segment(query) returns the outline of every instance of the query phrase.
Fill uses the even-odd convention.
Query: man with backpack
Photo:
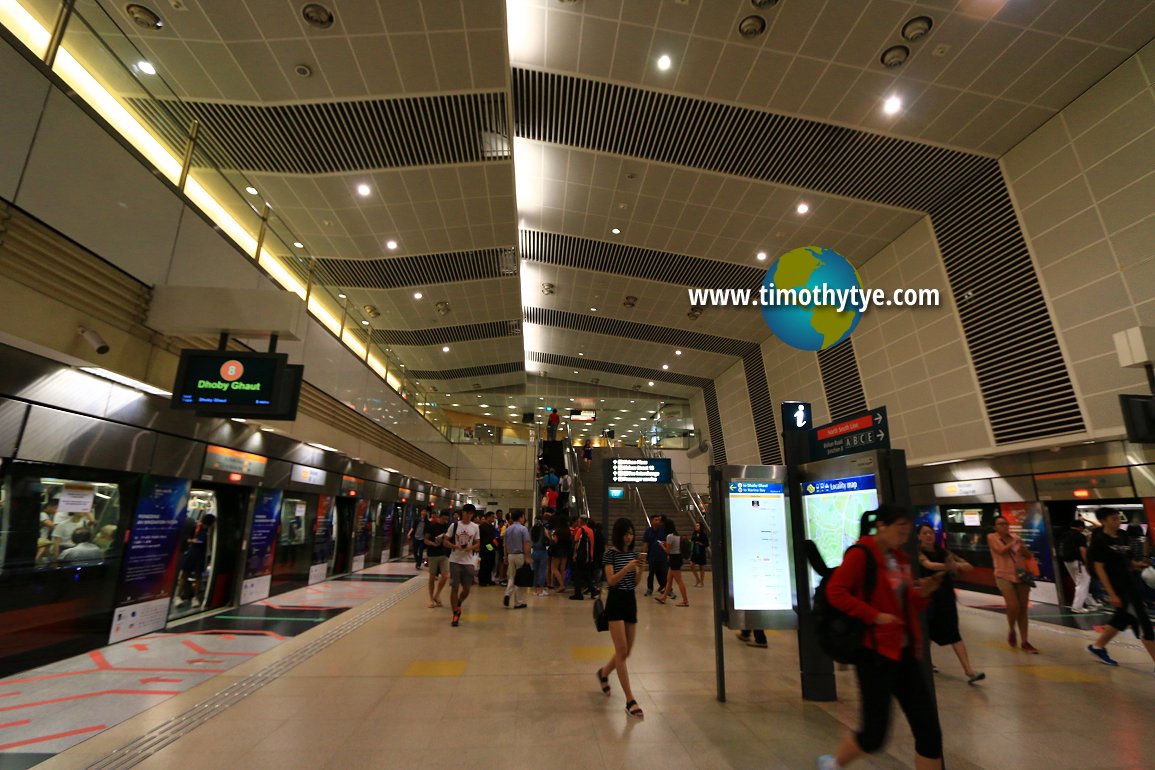
[[[574,533],[574,542],[573,561],[571,569],[571,576],[574,586],[574,594],[568,597],[572,600],[584,600],[583,587],[592,597],[595,593],[592,578],[594,547],[594,534],[588,523],[588,519],[583,515],[578,521],[578,526]]]

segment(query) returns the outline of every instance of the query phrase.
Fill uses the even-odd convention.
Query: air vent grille
[[[724,465],[728,462],[715,385],[711,379],[703,388],[703,394],[709,432],[709,440],[711,448],[711,460],[713,465]]]
[[[314,262],[314,281],[320,285],[345,288],[391,289],[435,284],[508,277],[502,270],[500,249],[485,250],[363,260],[319,259]],[[308,263],[302,259],[299,270],[308,275]]]
[[[657,281],[670,284],[704,288],[728,288],[758,290],[767,271],[737,264],[557,234],[526,230],[520,230],[521,253],[524,259],[548,264]]]
[[[626,321],[600,316],[587,315],[536,307],[525,307],[523,320],[528,323],[670,345],[675,347],[706,351],[733,356],[741,356],[751,349],[758,347],[755,343],[665,327]]]
[[[867,409],[866,401],[854,350],[852,338],[848,338],[834,346],[818,353],[818,360],[822,381],[832,420],[836,421]]]
[[[613,362],[602,361],[585,357],[564,356],[556,354],[535,352],[526,353],[528,359],[537,363],[587,371],[597,371],[637,378],[644,381],[653,380],[691,387],[702,387],[711,381],[705,378],[659,370],[650,369]]]
[[[380,345],[417,346],[431,346],[512,336],[511,325],[517,322],[503,321],[490,322],[466,325],[413,330],[397,330],[377,329],[373,330],[373,341]]]
[[[512,77],[518,137],[717,172],[929,213],[932,218],[995,438],[1001,444],[1085,430],[1066,365],[996,158],[740,107],[550,73],[515,68]],[[1034,403],[1031,397],[1043,387],[1052,388],[1053,400]],[[862,400],[853,392],[846,392],[846,409]],[[851,385],[832,373],[835,389]],[[1010,380],[1016,387],[998,390]]]
[[[201,123],[194,161],[195,166],[280,174],[329,174],[376,169],[470,163],[510,159],[510,146],[505,119],[505,97],[503,93],[473,93],[422,97],[276,105],[262,105],[134,98],[127,101],[172,148],[183,148],[193,119]]]
[[[452,380],[515,373],[525,372],[523,361],[512,362],[445,370],[413,370],[408,373],[417,379]]]
[[[764,361],[760,347],[756,347],[742,357],[761,464],[782,464],[782,454],[778,439],[774,403],[768,387]]]

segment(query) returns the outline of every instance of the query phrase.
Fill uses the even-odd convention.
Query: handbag
[[[1017,569],[1016,576],[1019,584],[1027,586],[1032,588],[1036,586],[1036,581],[1034,576],[1027,568],[1023,567]]]
[[[593,608],[593,614],[596,630],[600,632],[608,631],[608,620],[606,617],[605,606],[600,596],[594,599]]]
[[[514,576],[514,585],[517,587],[527,588],[532,586],[534,574],[532,566],[528,564],[524,564],[516,570]]]

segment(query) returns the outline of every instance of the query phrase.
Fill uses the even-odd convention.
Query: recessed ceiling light
[[[634,400],[630,400],[631,405],[632,404],[636,402]]]
[[[371,187],[367,184],[359,184],[356,189],[359,195],[363,197],[368,197],[371,193]]]
[[[242,418],[231,418],[232,421],[240,423],[246,423],[248,419]]]
[[[590,307],[590,311],[593,312],[597,312],[597,308],[595,307]]]
[[[492,416],[491,413],[487,412],[483,413],[484,416]]]
[[[423,294],[420,292],[415,292],[413,296],[415,300],[420,300],[423,298]]]
[[[668,370],[669,368],[670,367],[666,364],[663,364],[662,367],[663,370]]]
[[[338,296],[341,299],[346,299],[347,297],[347,295],[343,293],[339,293]]]
[[[149,75],[156,75],[156,68],[148,61],[143,60],[137,63],[137,67],[142,73]]]
[[[682,355],[682,351],[680,350],[676,350],[674,354],[679,356]]]
[[[891,96],[884,101],[883,111],[889,115],[895,115],[902,109],[902,101],[900,97],[896,96]]]
[[[390,250],[394,250],[399,246],[395,240],[390,240],[386,242],[386,247]]]
[[[657,63],[658,68],[664,71],[669,70],[672,65],[672,59],[667,55],[663,55],[658,58]]]
[[[487,404],[479,404],[479,407],[482,408],[489,408],[489,405]]]
[[[361,324],[365,325],[369,325],[369,321],[365,320],[363,320],[362,319]]]
[[[756,254],[756,258],[760,261],[763,261],[767,259],[767,255],[766,252],[761,251]]]
[[[299,242],[295,242],[294,241],[293,246],[298,249],[304,248],[302,243],[298,241]]]
[[[448,346],[443,346],[442,349],[442,353],[446,353],[450,352],[450,347]]]
[[[258,194],[258,190],[254,187],[250,186],[245,187],[247,193],[251,195],[256,195]]]
[[[809,205],[804,202],[803,203],[799,203],[796,209],[797,213],[801,215],[808,213],[809,209]]]
[[[259,429],[263,432],[275,432],[275,429],[270,427],[264,426]]]
[[[460,404],[458,403],[452,403],[451,406],[456,407],[460,406]]]
[[[584,357],[584,352],[579,351],[578,355],[582,357]]]
[[[626,409],[620,409],[619,412],[623,413],[627,413],[629,411]]]
[[[616,235],[620,234],[621,230],[618,228],[614,228],[611,230],[612,234]]]
[[[575,370],[574,370],[573,374],[579,374],[579,371]]]

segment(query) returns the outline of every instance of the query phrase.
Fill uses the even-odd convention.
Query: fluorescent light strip
[[[924,463],[922,467],[927,467],[955,463],[964,461],[960,458],[955,458],[957,459],[953,459],[928,463]]]
[[[169,397],[173,396],[171,392],[114,372],[98,367],[80,367],[81,371],[128,387],[149,394]]]
[[[181,165],[147,129],[75,59],[65,47],[60,46],[53,69],[77,94],[87,102],[122,136],[144,155],[149,162],[175,184],[180,179]],[[208,191],[192,173],[186,178],[185,195],[228,235],[248,255],[256,250],[257,241]],[[51,34],[15,0],[0,0],[0,22],[31,50],[43,59]],[[307,291],[277,256],[262,248],[255,261],[281,286],[304,300]],[[341,335],[341,323],[320,297],[314,294],[308,297],[307,310],[333,334]],[[403,384],[398,377],[389,372],[385,363],[370,352],[366,362],[394,391],[401,392]],[[366,346],[347,331],[341,341],[361,359],[366,360]],[[142,384],[129,386],[142,390],[153,387]]]

